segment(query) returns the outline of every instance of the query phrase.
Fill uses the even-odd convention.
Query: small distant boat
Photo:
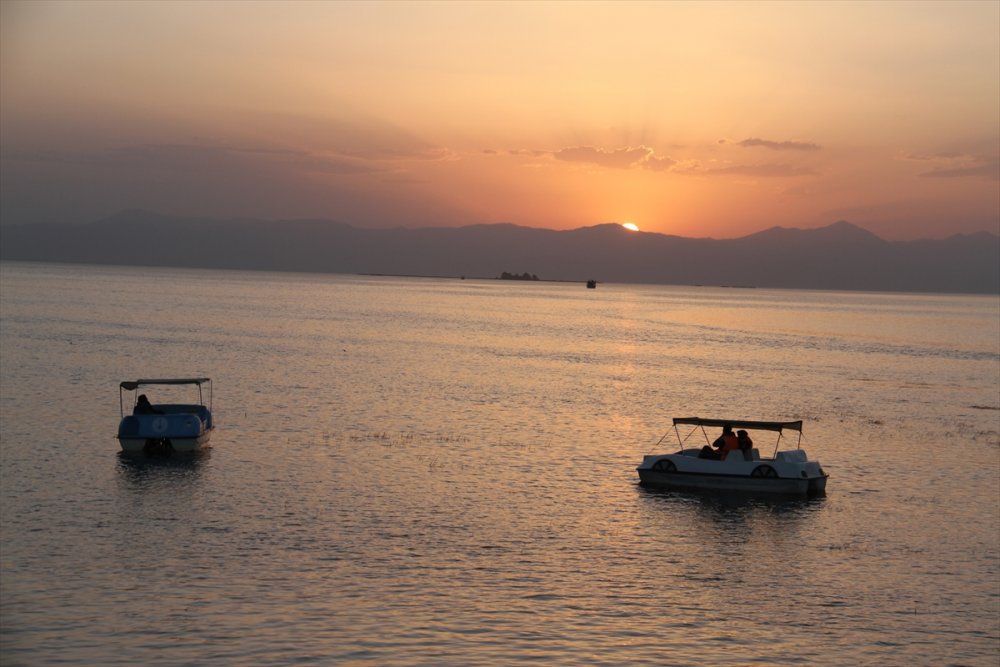
[[[802,421],[779,422],[692,418],[673,418],[673,424],[681,449],[675,453],[646,455],[637,469],[641,485],[668,489],[734,491],[752,493],[808,496],[824,494],[828,477],[818,461],[809,460],[801,445]],[[704,427],[727,428],[777,432],[778,436],[773,455],[769,458],[762,458],[757,448],[733,450],[720,455],[712,447]],[[795,449],[778,451],[784,431],[798,432],[799,440]],[[705,436],[706,447],[684,448],[685,440],[700,429]],[[682,424],[696,427],[682,439],[679,428]]]
[[[586,286],[590,289],[595,289],[597,285],[597,281],[595,280],[588,280]]]
[[[209,441],[214,427],[211,410],[212,388],[210,378],[174,378],[168,379],[144,379],[120,382],[120,400],[121,418],[117,437],[124,452],[131,453],[144,453],[148,455],[169,455],[175,453],[192,453],[204,447]],[[191,385],[198,388],[198,403],[150,403],[144,394],[138,393],[141,387]],[[126,403],[130,406],[126,415]]]

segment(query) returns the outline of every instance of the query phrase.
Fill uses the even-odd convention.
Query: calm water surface
[[[1000,301],[996,298],[667,287],[433,280],[92,267],[7,263],[0,265],[0,653],[3,665],[502,665],[891,664],[996,666],[1000,660]],[[832,474],[825,499],[770,502],[647,491],[637,486],[635,467],[668,429],[671,416],[806,420],[804,446]],[[119,381],[138,377],[200,375],[215,379],[213,447],[196,459],[166,462],[122,459],[116,440]]]

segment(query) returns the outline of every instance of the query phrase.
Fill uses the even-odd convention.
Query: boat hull
[[[190,453],[199,450],[209,442],[213,428],[211,414],[204,406],[178,405],[158,405],[156,413],[125,416],[120,423],[117,436],[123,452],[138,454],[167,455],[174,453]]]
[[[157,438],[131,437],[118,437],[121,448],[124,452],[132,454],[157,454],[162,455],[174,453],[182,454],[195,452],[206,446],[210,442],[211,431],[207,431],[197,437],[161,437]]]
[[[760,494],[808,496],[825,494],[827,477],[817,461],[810,461],[803,450],[780,452],[772,459],[761,459],[756,449],[746,455],[740,452],[723,461],[700,458],[697,448],[668,455],[648,455],[637,469],[641,485],[667,489],[718,491]]]
[[[638,471],[641,485],[655,488],[685,490],[721,491],[757,494],[792,495],[800,496],[823,495],[825,492],[827,477],[807,478],[769,478],[738,475],[657,471],[639,468]]]

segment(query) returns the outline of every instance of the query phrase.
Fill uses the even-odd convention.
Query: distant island
[[[539,281],[538,275],[530,274],[526,272],[522,274],[512,274],[506,271],[503,271],[498,279],[505,280]]]
[[[512,265],[540,267],[549,281],[725,286],[734,285],[767,288],[1000,294],[1000,236],[983,232],[937,240],[887,241],[845,220],[817,229],[775,227],[737,239],[690,238],[629,230],[612,223],[567,230],[532,228],[505,223],[448,228],[362,228],[330,220],[275,220],[190,218],[132,210],[86,224],[50,223],[0,225],[0,260],[334,273],[424,276],[505,276],[512,280],[538,279],[534,274],[510,274],[505,270]]]

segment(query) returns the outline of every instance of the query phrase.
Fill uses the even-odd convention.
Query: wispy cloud
[[[650,170],[659,171],[666,171],[671,169],[678,163],[674,160],[666,157],[659,157],[651,155],[643,162],[643,167]]]
[[[983,178],[990,180],[1000,180],[1000,161],[993,161],[995,162],[963,167],[941,167],[919,174],[921,177],[936,178],[964,178],[968,177]]]
[[[743,176],[765,178],[784,178],[817,175],[816,171],[810,168],[781,163],[739,164],[715,167],[704,167],[697,163],[688,163],[681,168],[675,169],[674,172],[689,175],[722,176]]]
[[[506,151],[493,151],[494,154],[504,154],[513,156],[532,157],[543,157],[552,155],[552,151],[548,151],[529,149],[513,149]]]
[[[935,153],[902,153],[901,158],[905,160],[922,162],[935,161],[950,160],[967,159],[974,156],[965,153],[950,151],[943,151]]]
[[[589,164],[611,169],[646,169],[658,171],[668,170],[677,162],[666,156],[657,156],[652,148],[641,145],[636,147],[627,147],[608,150],[603,148],[588,146],[570,147],[551,152],[544,152],[532,151],[532,155],[549,154],[556,160]]]
[[[504,151],[487,149],[482,152],[488,155],[504,155],[531,157],[549,157],[559,161],[586,164],[611,169],[640,169],[684,175],[713,176],[740,176],[758,178],[789,178],[818,175],[817,171],[810,167],[784,163],[721,164],[713,163],[707,165],[697,160],[677,160],[656,154],[653,148],[641,146],[610,149],[591,146],[569,147],[554,151],[519,149]]]
[[[935,153],[907,153],[902,155],[901,159],[928,164],[931,168],[918,174],[920,177],[933,178],[977,178],[989,180],[1000,180],[1000,158],[959,152],[939,152]]]
[[[364,150],[346,152],[344,155],[374,161],[441,161],[458,159],[457,153],[447,148],[428,148],[416,149],[394,148],[373,148]]]
[[[821,146],[815,143],[810,142],[790,141],[777,141],[753,137],[737,142],[731,142],[725,139],[719,140],[720,145],[730,143],[744,148],[761,147],[772,150],[783,151],[811,151],[820,150]]]
[[[552,153],[554,159],[571,162],[578,162],[597,165],[602,167],[626,169],[639,165],[653,155],[653,149],[643,146],[631,147],[609,150],[587,146],[580,146],[561,149]]]
[[[4,152],[3,159],[8,160],[73,164],[85,164],[97,167],[164,170],[181,170],[188,172],[225,171],[235,164],[278,165],[308,171],[343,174],[371,173],[378,170],[358,160],[336,155],[322,155],[303,151],[275,148],[186,143],[165,143],[125,146],[89,151],[30,151]]]

